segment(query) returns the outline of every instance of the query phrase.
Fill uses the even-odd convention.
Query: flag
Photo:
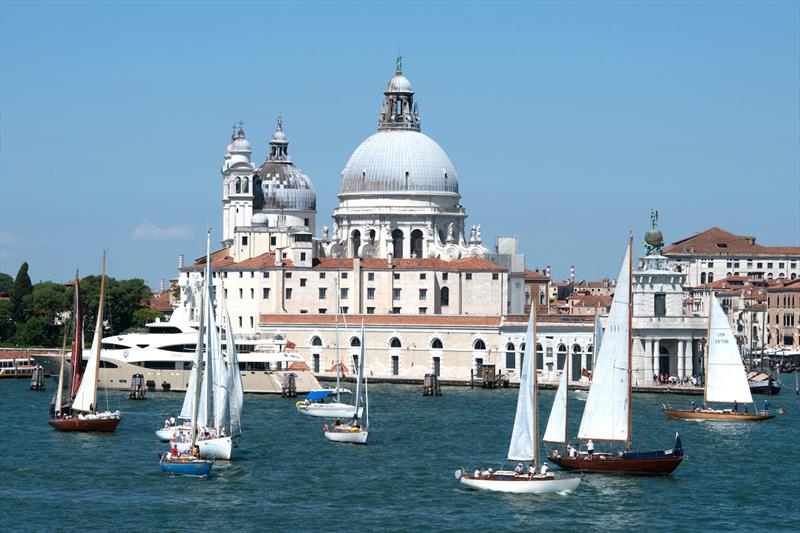
[[[288,350],[294,349],[296,346],[296,344],[294,342],[290,341],[287,340],[285,347]]]

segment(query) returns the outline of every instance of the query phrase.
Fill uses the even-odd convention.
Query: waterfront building
[[[752,278],[775,279],[794,279],[800,276],[800,246],[764,246],[757,244],[755,237],[735,235],[716,226],[695,235],[675,242],[664,249],[664,254],[670,261],[671,265],[687,273],[687,286],[697,286],[732,276],[746,276]]]
[[[767,288],[768,309],[767,330],[767,342],[774,351],[788,351],[797,354],[800,350],[800,278],[776,283]]]

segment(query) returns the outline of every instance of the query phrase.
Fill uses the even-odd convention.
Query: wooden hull
[[[114,432],[121,420],[121,418],[77,419],[79,418],[59,419],[51,419],[47,422],[56,430],[70,432],[100,432],[107,433]]]
[[[725,411],[717,411],[701,410],[697,411],[688,409],[684,410],[667,408],[665,406],[664,411],[671,418],[687,420],[730,421],[761,421],[773,418],[776,416],[767,412],[761,411],[757,413],[749,413]]]
[[[597,454],[589,460],[588,456],[547,458],[552,462],[565,470],[593,473],[610,473],[649,476],[666,476],[673,472],[680,464],[684,458],[683,454],[648,458],[627,458],[617,455],[605,455]]]

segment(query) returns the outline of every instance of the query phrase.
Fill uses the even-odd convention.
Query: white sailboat
[[[182,418],[192,412],[195,395],[199,395],[199,406],[196,420],[199,434],[195,437],[200,457],[231,460],[233,448],[233,438],[241,433],[240,416],[243,400],[243,393],[233,332],[227,310],[223,309],[225,319],[227,362],[223,352],[221,336],[217,321],[211,289],[213,280],[211,266],[209,233],[207,247],[206,268],[201,305],[200,327],[198,331],[197,353],[196,360],[201,361],[200,367],[196,363],[193,369],[181,413]],[[183,425],[172,438],[179,452],[187,452],[191,447],[191,441]]]
[[[565,445],[568,441],[568,429],[567,425],[568,417],[568,377],[567,369],[564,368],[553,403],[543,438],[543,442],[552,443],[556,443]]]
[[[593,334],[591,361],[592,373],[593,375],[595,368],[596,356],[599,352],[603,336],[603,330],[601,322],[601,318],[598,312],[597,308],[595,308],[595,318]],[[585,401],[588,399],[588,391],[577,390],[573,393],[576,400]]]
[[[369,432],[369,412],[368,399],[366,391],[367,384],[364,373],[365,361],[365,333],[364,324],[362,320],[361,331],[361,341],[360,352],[358,360],[358,376],[356,386],[354,412],[365,412],[366,418],[363,422],[360,415],[353,415],[351,423],[341,424],[338,419],[332,423],[323,425],[323,431],[325,438],[332,441],[359,444],[366,444]],[[364,389],[365,401],[362,403],[362,382]],[[361,404],[364,403],[363,410]]]
[[[341,365],[339,353],[339,326],[338,322],[340,305],[339,304],[339,287],[336,279],[336,293],[337,297],[336,308],[336,385],[335,389],[326,389],[310,391],[304,400],[296,402],[296,408],[299,412],[310,416],[332,418],[350,418],[356,415],[360,418],[363,414],[363,409],[354,405],[341,402],[341,392],[350,393],[350,391],[340,387],[340,371]],[[334,402],[325,400],[335,395]],[[362,352],[364,341],[362,336],[361,343]]]
[[[532,474],[525,474],[522,468],[512,471],[501,470],[494,472],[488,470],[471,475],[463,469],[456,470],[456,476],[462,484],[472,489],[512,493],[546,494],[551,493],[568,493],[577,488],[581,481],[580,477],[569,477],[557,478],[549,472],[534,473],[539,458],[538,411],[538,382],[534,349],[536,342],[535,306],[531,306],[520,385],[515,420],[507,457],[509,461],[530,462]],[[546,471],[544,463],[541,468]]]
[[[674,409],[668,406],[663,406],[667,415],[673,418],[696,420],[735,421],[760,421],[772,418],[776,415],[765,410],[758,410],[754,403],[741,355],[737,346],[736,340],[725,313],[712,291],[709,295],[709,309],[708,336],[705,360],[704,407],[692,407],[688,409]],[[709,403],[721,403],[734,404],[734,408],[717,409],[710,407]],[[740,405],[752,405],[752,413],[747,409],[739,410]]]

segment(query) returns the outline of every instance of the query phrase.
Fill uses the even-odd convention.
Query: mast
[[[80,385],[83,372],[83,317],[81,308],[80,287],[80,281],[78,273],[76,271],[76,280],[74,292],[73,317],[73,324],[74,328],[71,352],[71,360],[72,370],[70,378],[70,387],[69,391],[70,399],[74,400]]]
[[[213,305],[211,293],[210,242],[210,230],[207,235],[207,245],[206,264],[205,287],[204,285],[206,303],[205,307],[206,321],[206,326],[205,367],[205,379],[204,383],[206,391],[205,403],[206,426],[210,428],[216,428],[216,424],[214,390],[214,371],[212,361],[213,338],[212,328],[217,327],[213,318]]]
[[[708,317],[707,340],[704,361],[704,374],[703,378],[704,390],[704,406],[707,406],[707,393],[709,369],[709,355],[711,343],[710,333],[711,327],[711,322],[713,305],[712,301],[713,295],[713,291],[709,285],[709,293],[708,304],[709,308]]]
[[[536,347],[537,334],[536,315],[536,305],[532,305],[533,321],[532,346],[533,358],[532,364],[533,366],[533,461],[534,467],[538,462],[538,442],[539,438],[538,427],[538,385]],[[565,364],[564,372],[568,371]]]
[[[192,407],[191,416],[191,450],[195,447],[197,438],[198,422],[201,388],[201,365],[203,349],[203,329],[205,321],[204,310],[204,295],[201,296],[198,334],[193,372],[194,382]]]
[[[336,347],[336,400],[338,404],[340,401],[340,367],[339,344],[339,323],[338,323],[340,308],[340,303],[339,278],[337,273],[337,278],[335,279],[336,301],[335,327]]]
[[[628,406],[627,429],[627,449],[631,449],[631,424],[632,402],[632,318],[633,312],[632,269],[632,244],[633,236],[631,232],[629,239],[629,250],[628,279],[629,283],[628,290],[628,365],[627,373],[628,385]]]
[[[98,340],[94,356],[94,364],[99,373],[100,356],[102,344],[103,313],[105,288],[106,262],[106,254],[104,250],[102,261],[102,268],[100,292],[99,298],[98,315],[96,327],[99,331],[95,331],[95,336]],[[91,389],[91,405],[96,413],[97,410],[96,401],[97,394],[97,378],[95,375],[92,380]]]

